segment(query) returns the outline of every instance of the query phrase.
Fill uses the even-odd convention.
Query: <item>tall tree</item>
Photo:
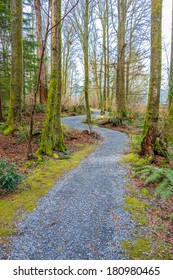
[[[10,89],[9,85],[10,83],[10,68],[11,64],[10,59],[11,54],[10,47],[10,1],[8,0],[4,0],[6,1],[0,1],[0,52],[0,119],[2,122],[3,118],[3,106],[5,103],[5,101],[9,99]]]
[[[22,94],[23,86],[23,57],[22,34],[22,0],[11,0],[11,50],[12,54],[11,59],[12,60],[11,67],[11,80],[10,99],[9,112],[8,111],[7,129],[3,133],[8,134],[12,132],[19,123],[21,119]]]
[[[37,51],[38,59],[40,60],[41,58],[43,45],[42,30],[42,24],[41,9],[40,0],[34,0],[35,11],[36,15],[36,26],[37,40],[38,44]],[[45,104],[47,100],[47,93],[46,76],[46,69],[44,61],[43,60],[42,66],[40,78],[40,102],[41,104]]]
[[[85,72],[84,77],[85,75],[84,82],[84,88],[85,98],[86,108],[87,122],[89,126],[91,123],[91,116],[89,100],[89,64],[88,66],[89,60],[89,54],[88,56],[89,48],[89,0],[85,0],[85,7],[84,24],[84,44],[83,48],[84,52],[84,70]]]
[[[61,15],[61,11],[62,1],[60,0],[58,0],[57,6],[57,10],[54,12],[57,13],[57,20],[58,24],[57,29],[57,35],[56,46],[57,64],[56,68],[57,74],[57,86],[56,90],[55,107],[55,137],[54,146],[55,150],[59,151],[64,152],[66,148],[64,143],[64,139],[62,130],[61,121],[61,107],[62,87],[62,30]]]
[[[51,20],[52,18],[51,27],[51,73],[49,91],[48,95],[48,99],[46,109],[46,116],[42,133],[41,138],[41,143],[38,152],[40,154],[52,155],[52,151],[55,149],[60,151],[64,151],[65,147],[63,141],[63,137],[62,132],[60,115],[61,101],[61,21],[61,0],[52,0],[52,9]],[[55,136],[54,133],[54,128],[56,128],[55,131]]]
[[[125,46],[126,48],[125,39],[125,29],[126,25],[127,7],[127,0],[118,0],[118,31],[117,35],[118,39],[118,51],[117,68],[116,87],[116,102],[117,116],[121,122],[124,117],[126,117],[125,95]]]
[[[159,109],[160,98],[161,76],[161,65],[162,43],[162,34],[161,30],[162,20],[162,0],[151,0],[152,7],[151,14],[151,51],[150,74],[150,83],[148,97],[148,102],[144,124],[141,148],[144,155],[149,155],[153,159],[156,152],[157,144],[158,131]]]

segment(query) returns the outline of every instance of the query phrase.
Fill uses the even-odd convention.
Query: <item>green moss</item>
[[[38,199],[46,194],[47,191],[52,187],[53,187],[56,181],[61,175],[79,165],[82,159],[85,157],[95,149],[96,145],[90,146],[83,146],[83,149],[73,154],[70,159],[61,160],[57,161],[57,159],[51,159],[44,162],[37,167],[23,183],[19,186],[19,190],[16,194],[5,197],[0,203],[0,222],[1,226],[0,230],[0,234],[4,236],[8,235],[14,232],[16,220],[20,219],[25,211],[32,211],[36,208]]]
[[[132,165],[139,166],[145,165],[148,161],[148,158],[147,157],[145,158],[140,157],[137,153],[131,153],[124,155],[123,160],[124,163],[131,163]]]
[[[146,197],[150,197],[151,195],[148,189],[144,188],[141,189],[141,194]]]
[[[122,248],[126,255],[132,260],[149,260],[153,259],[158,260],[168,260],[172,259],[172,256],[170,252],[170,246],[168,243],[161,241],[155,241],[150,238],[146,237],[138,237],[134,239],[126,241],[124,239],[122,242]]]
[[[41,137],[41,141],[40,146],[37,152],[36,151],[36,156],[42,155],[41,154],[50,156],[52,155],[53,145],[53,128],[54,124],[55,104],[55,99],[57,82],[56,75],[57,75],[56,71],[51,71],[51,75],[50,86],[49,90],[48,99],[46,107],[46,115],[42,133]]]
[[[137,223],[139,224],[146,225],[147,223],[147,214],[146,210],[151,207],[147,204],[141,201],[136,198],[130,196],[126,196],[125,199],[124,205],[123,206],[125,210],[130,211],[131,218]]]
[[[133,260],[138,259],[149,259],[150,254],[152,249],[151,242],[152,241],[148,238],[143,237],[139,237],[131,241],[122,241],[122,248],[129,257],[129,258]]]
[[[130,153],[125,155],[124,155],[123,159],[126,163],[127,162],[135,163],[139,161],[139,155],[135,153]]]
[[[53,155],[54,159],[58,159],[59,158],[57,154],[55,152]]]

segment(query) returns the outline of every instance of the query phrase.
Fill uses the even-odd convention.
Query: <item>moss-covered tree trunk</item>
[[[104,22],[104,24],[102,24],[103,34],[103,52],[104,68],[104,73],[103,90],[103,106],[104,114],[106,110],[107,112],[107,60],[106,43],[106,25],[103,19],[102,22]]]
[[[133,17],[131,20],[131,26],[129,38],[129,52],[126,62],[126,74],[125,89],[126,87],[125,94],[126,104],[126,108],[128,108],[130,104],[128,103],[130,103],[129,94],[129,86],[130,78],[129,80],[130,72],[130,67],[132,56],[132,43],[133,33],[133,29],[132,25]]]
[[[150,79],[150,83],[148,97],[148,102],[145,119],[143,133],[143,138],[141,146],[142,152],[145,155],[150,155],[154,160],[154,156],[156,151],[158,132],[159,109],[160,99],[161,75],[161,64],[162,44],[161,39],[162,34],[161,30],[162,20],[162,0],[151,0],[152,7],[151,16],[151,50]]]
[[[126,11],[127,9],[126,4],[126,0],[118,0],[118,57],[117,62],[116,91],[116,106],[117,116],[121,122],[124,117],[126,117],[126,113],[125,96],[125,45],[125,35],[126,15]]]
[[[10,100],[8,116],[7,123],[7,127],[4,133],[7,134],[11,133],[18,125],[21,119],[22,96],[23,84],[23,53],[22,30],[22,0],[11,0],[11,73],[10,96]]]
[[[108,53],[107,31],[107,27],[108,19],[107,20],[108,12],[108,5],[107,0],[106,1],[105,3],[100,2],[99,5],[99,18],[101,23],[102,29],[102,55],[103,53],[102,60],[102,65],[103,77],[103,81],[102,100],[102,104],[101,113],[105,114],[105,110],[106,112],[108,108],[108,69],[107,57]],[[101,85],[102,87],[102,82]]]
[[[97,61],[96,46],[94,49],[94,58],[93,63],[94,79],[96,89],[97,99],[98,107],[101,108],[100,92],[100,87],[99,83],[98,70]]]
[[[40,0],[34,0],[35,11],[36,15],[36,26],[37,40],[38,44],[37,51],[38,59],[40,60],[41,58],[43,45],[42,30],[42,24],[41,11]],[[41,104],[45,104],[47,100],[47,93],[46,76],[46,69],[44,61],[43,61],[41,70],[40,79],[40,88],[39,86],[40,102]]]
[[[88,53],[88,49],[89,31],[89,0],[85,0],[85,8],[84,25],[84,69],[85,73],[84,82],[84,88],[85,98],[86,110],[87,122],[90,127],[91,124],[91,116],[89,100],[89,74],[88,57],[89,57]]]
[[[52,153],[54,146],[54,139],[53,135],[54,129],[54,122],[55,114],[54,116],[55,108],[55,102],[57,90],[57,65],[58,61],[57,44],[58,40],[57,35],[57,25],[56,25],[58,21],[57,15],[58,7],[58,0],[52,0],[52,4],[51,25],[52,27],[55,26],[51,31],[51,73],[49,90],[48,94],[48,98],[46,108],[46,113],[45,120],[41,137],[41,140],[40,147],[37,153],[39,154],[52,155]]]
[[[58,0],[56,13],[57,15],[57,20],[59,23],[57,27],[57,39],[55,48],[57,52],[56,54],[57,56],[57,66],[56,64],[57,70],[57,87],[56,91],[55,108],[55,137],[54,146],[55,150],[57,150],[63,152],[65,151],[65,147],[62,129],[61,122],[61,106],[62,86],[62,40],[61,35],[62,25],[60,21],[61,21],[61,0]]]
[[[109,111],[111,110],[110,105],[110,68],[109,64],[110,60],[110,53],[109,55],[110,50],[109,46],[110,42],[109,37],[109,5],[108,0],[106,0],[106,38],[107,36],[106,44],[107,60],[107,66],[106,64],[107,68],[107,110]]]
[[[104,112],[103,99],[102,84],[102,78],[103,74],[102,76],[103,68],[103,55],[102,55],[100,63],[100,68],[99,81],[100,95],[100,104],[101,114],[105,113]]]

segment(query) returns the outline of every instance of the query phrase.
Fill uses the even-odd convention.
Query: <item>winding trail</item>
[[[12,237],[11,249],[9,259],[29,259],[36,260],[41,259],[45,260],[86,259],[120,259],[125,259],[129,257],[123,254],[120,241],[130,239],[135,227],[134,223],[130,219],[129,213],[124,210],[122,206],[124,199],[126,182],[128,181],[126,171],[120,164],[122,154],[126,149],[127,136],[123,133],[102,128],[93,128],[103,135],[105,139],[93,153],[83,160],[80,166],[67,173],[64,177],[57,181],[56,185],[42,198],[39,201],[36,210],[26,216],[23,221],[19,224],[19,232]],[[86,125],[81,123],[82,116],[77,117],[64,118],[63,123],[67,124],[74,128],[81,129],[87,129]]]

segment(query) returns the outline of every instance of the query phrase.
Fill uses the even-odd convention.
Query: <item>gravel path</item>
[[[102,128],[95,128],[106,138],[93,153],[82,161],[81,165],[70,172],[57,182],[55,186],[39,201],[37,209],[26,216],[19,226],[19,233],[13,236],[11,246],[11,252],[8,259],[43,259],[47,260],[84,259],[125,259],[129,258],[123,254],[121,247],[121,241],[129,239],[131,234],[136,227],[129,217],[129,213],[123,210],[122,205],[125,192],[125,187],[127,182],[125,169],[119,164],[123,153],[126,149],[127,136],[122,133]],[[63,122],[75,128],[82,129],[87,129],[86,125],[81,123],[82,117],[75,117],[65,118]]]

